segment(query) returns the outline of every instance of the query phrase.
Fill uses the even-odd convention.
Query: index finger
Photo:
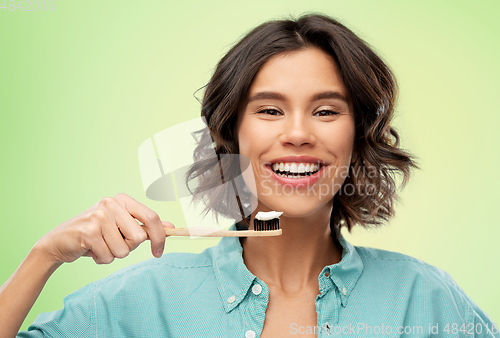
[[[175,228],[175,227],[172,223],[165,221],[161,221],[163,225],[164,228]],[[141,223],[137,218],[136,220],[140,226],[141,226],[145,229],[143,230],[146,231],[145,226],[145,224]],[[147,240],[149,240],[150,239],[148,234]],[[167,235],[166,233],[166,237],[168,237],[171,235]]]
[[[163,253],[166,235],[163,224],[158,215],[158,214],[149,208],[126,194],[120,193],[114,198],[120,202],[121,202],[130,215],[142,222],[148,236],[151,241],[151,248],[152,252],[155,257],[160,257]]]

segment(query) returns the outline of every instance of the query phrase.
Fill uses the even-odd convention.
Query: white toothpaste
[[[284,213],[282,212],[273,211],[269,212],[258,212],[255,217],[255,219],[265,221],[277,218],[279,218],[280,215]]]

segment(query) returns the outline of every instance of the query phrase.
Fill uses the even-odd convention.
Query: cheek
[[[247,119],[243,119],[239,127],[238,132],[238,136],[239,150],[241,155],[245,155],[249,157],[253,161],[257,160],[257,156],[262,153],[272,144],[271,140],[272,136],[270,131],[262,123],[258,123],[258,121],[253,121],[249,118]]]
[[[248,156],[248,152],[250,151],[250,147],[248,146],[252,143],[249,140],[249,136],[248,132],[245,127],[246,126],[241,126],[238,130],[238,134],[237,134],[239,149],[239,154],[242,155]]]
[[[355,135],[354,124],[349,121],[345,123],[335,125],[335,127],[328,130],[322,135],[325,135],[324,140],[332,153],[336,154],[336,157],[343,162],[348,163],[351,161],[354,145]]]

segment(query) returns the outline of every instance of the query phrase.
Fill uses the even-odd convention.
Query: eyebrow
[[[280,93],[274,92],[264,91],[266,92],[259,92],[255,94],[248,99],[247,103],[258,100],[267,99],[285,101],[286,97]],[[312,101],[315,101],[323,99],[338,99],[345,102],[347,104],[348,102],[345,96],[339,92],[333,91],[326,91],[328,92],[323,92],[316,94],[312,97]]]

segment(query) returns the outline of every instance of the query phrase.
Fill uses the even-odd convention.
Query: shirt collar
[[[229,312],[237,306],[245,297],[254,281],[257,277],[250,272],[245,265],[242,256],[243,251],[238,237],[222,237],[218,245],[213,248],[213,263],[220,296],[221,295],[225,310]],[[355,247],[348,242],[340,234],[339,241],[343,249],[341,262],[326,266],[322,271],[319,277],[320,279],[328,272],[328,277],[336,287],[341,298],[341,303],[345,307],[352,291],[363,270],[363,263]],[[229,230],[236,230],[234,223]]]

